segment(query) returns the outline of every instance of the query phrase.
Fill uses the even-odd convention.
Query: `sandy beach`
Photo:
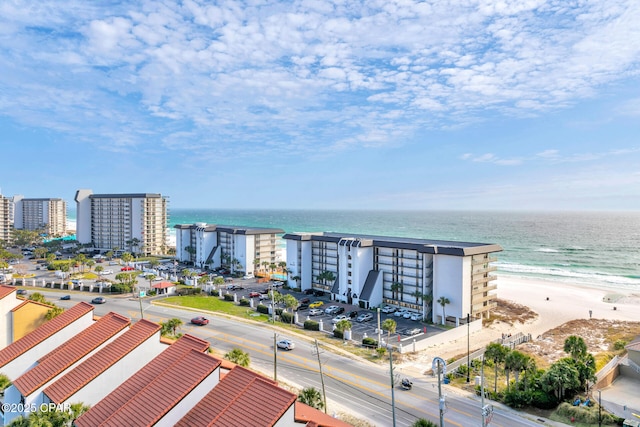
[[[535,320],[512,325],[500,322],[495,322],[472,335],[469,339],[472,350],[480,348],[504,334],[522,332],[535,338],[547,331],[572,320],[589,319],[590,311],[593,319],[601,319],[627,321],[640,321],[640,289],[637,293],[619,291],[604,287],[600,288],[575,285],[549,281],[528,279],[509,276],[498,276],[498,286],[497,293],[498,299],[511,301],[529,308],[539,314]],[[446,359],[459,355],[467,351],[467,338],[448,343],[438,350],[438,355]],[[429,365],[433,351],[415,355],[401,365],[405,368],[422,371],[425,364]]]

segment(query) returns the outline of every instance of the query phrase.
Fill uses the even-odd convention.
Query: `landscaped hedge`
[[[257,311],[258,312],[264,314],[269,314],[269,309],[266,305],[262,304],[259,304],[256,309]]]
[[[306,320],[304,323],[304,329],[308,330],[319,331],[319,324],[317,321],[311,320]]]
[[[336,328],[336,329],[333,330],[333,333],[334,337],[342,339],[344,338],[344,331]]]
[[[368,347],[374,348],[378,346],[378,344],[377,340],[371,337],[365,337],[367,338],[363,338],[362,343],[363,346]]]
[[[280,318],[283,323],[292,323],[293,317],[293,315],[292,314],[288,312],[282,311],[280,314]]]
[[[242,306],[248,306],[250,305],[250,301],[248,299],[244,298],[242,298],[241,300],[240,298],[239,305]]]
[[[234,296],[231,294],[224,294],[224,296],[223,297],[225,301],[234,301]]]

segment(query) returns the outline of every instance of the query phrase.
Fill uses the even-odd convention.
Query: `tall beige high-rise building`
[[[58,198],[25,198],[19,194],[13,197],[14,207],[14,228],[25,230],[41,230],[50,236],[62,236],[66,234],[67,230],[67,206],[65,200]]]
[[[12,238],[13,220],[13,199],[0,195],[0,241],[10,242]]]
[[[138,254],[164,254],[168,248],[168,200],[160,194],[152,193],[118,194],[93,194],[92,190],[82,189],[76,192],[75,200],[77,204],[77,216],[76,237],[78,242],[84,244],[92,243],[97,250],[108,251],[116,249]]]

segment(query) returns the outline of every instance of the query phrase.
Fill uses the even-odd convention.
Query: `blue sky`
[[[540,0],[390,1],[198,1],[37,1],[7,0],[0,3],[0,190],[4,196],[62,197],[72,204],[76,189],[88,188],[97,193],[152,192],[169,196],[171,208],[205,208],[585,210],[638,210],[640,203],[640,4],[637,0],[545,1]]]

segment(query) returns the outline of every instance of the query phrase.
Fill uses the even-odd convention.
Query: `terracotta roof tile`
[[[14,342],[0,351],[0,368],[55,334],[83,316],[93,311],[94,307],[88,303],[80,302],[53,319],[46,322],[35,330]]]
[[[302,423],[306,422],[308,427],[314,426],[323,427],[351,427],[351,425],[345,422],[330,416],[312,407],[301,402],[296,401],[295,406],[295,421]]]
[[[1,299],[11,294],[11,293],[16,291],[16,288],[8,286],[2,285],[0,285],[0,299]]]
[[[183,336],[147,364],[140,370],[76,420],[74,424],[78,427],[93,427],[98,425],[103,421],[107,419],[120,408],[133,398],[150,383],[168,369],[181,369],[173,367],[173,362],[181,358],[193,349],[203,353],[208,349],[209,343],[203,340],[187,334]]]
[[[176,286],[174,283],[165,281],[161,281],[163,282],[159,282],[152,285],[153,288],[159,289],[163,289]]]
[[[55,403],[62,403],[93,380],[100,375],[133,350],[160,330],[160,325],[143,319],[135,323],[129,330],[112,342],[74,368],[69,372],[55,382],[44,389],[44,393],[48,396],[51,401]]]
[[[116,313],[109,313],[93,324],[50,352],[39,360],[37,365],[16,379],[12,384],[25,396],[29,395],[94,350],[125,328],[131,323],[129,319]]]
[[[179,421],[176,426],[186,427],[199,426],[271,426],[275,424],[295,401],[297,397],[292,393],[280,388],[271,380],[237,365],[224,377],[216,387],[212,390]],[[247,408],[259,408],[259,410],[247,411]]]
[[[135,419],[136,426],[152,426],[171,410],[174,406],[185,398],[190,392],[210,375],[220,366],[220,361],[204,353],[192,350],[180,359],[175,360],[171,368],[166,370],[100,425],[105,427],[109,426],[118,427],[125,425],[128,420]],[[148,404],[153,401],[153,405]]]

